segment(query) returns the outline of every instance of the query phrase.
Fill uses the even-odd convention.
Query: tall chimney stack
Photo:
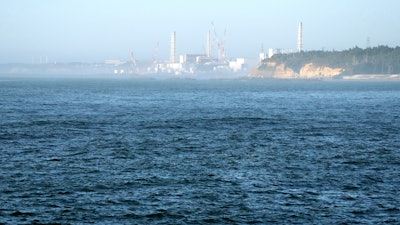
[[[170,63],[173,64],[177,61],[175,61],[176,59],[176,32],[174,32],[176,31],[172,32],[171,36],[170,49],[171,47],[170,52]]]
[[[302,35],[302,22],[300,22],[298,27],[297,42],[297,50],[298,52],[302,52],[303,50]]]

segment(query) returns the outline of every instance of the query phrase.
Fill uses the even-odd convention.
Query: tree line
[[[266,62],[275,62],[278,64],[285,64],[286,67],[292,68],[295,72],[299,73],[300,70],[305,64],[312,63],[317,66],[326,66],[334,68],[343,68],[344,70],[342,75],[365,74],[400,74],[400,47],[398,46],[393,48],[386,46],[380,46],[367,48],[363,49],[356,46],[347,50],[341,51],[308,51],[286,54],[276,54],[269,58],[264,60],[264,64],[260,66],[260,69],[266,69]]]

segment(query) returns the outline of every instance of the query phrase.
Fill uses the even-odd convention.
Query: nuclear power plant
[[[114,73],[119,74],[128,73],[145,75],[154,74],[191,74],[202,75],[206,74],[210,75],[215,74],[245,74],[251,66],[248,65],[256,66],[257,62],[257,58],[253,61],[245,58],[237,58],[233,60],[228,60],[225,48],[226,30],[224,33],[224,37],[220,38],[215,28],[212,22],[212,31],[210,30],[206,33],[204,53],[189,53],[179,54],[179,34],[175,31],[171,32],[169,46],[170,44],[170,55],[169,60],[161,61],[157,61],[156,57],[158,49],[158,42],[151,65],[144,65],[136,62],[133,56],[133,53],[131,53],[130,67],[126,68],[126,62],[115,60],[107,60],[105,64],[111,64],[117,67],[114,71]],[[285,54],[299,52],[303,52],[303,31],[302,22],[299,22],[297,29],[297,39],[296,48],[289,49],[275,48],[270,48],[265,53],[262,46],[259,56],[259,62],[262,62],[264,59],[273,57],[274,54]],[[216,48],[217,56],[213,56],[213,47]]]
[[[226,56],[224,43],[219,39],[215,30],[214,31],[214,39],[218,48],[218,58],[214,58],[212,55],[212,39],[210,30],[207,32],[206,36],[204,53],[195,54],[191,53],[180,54],[178,58],[177,50],[179,47],[179,38],[176,31],[171,32],[170,41],[170,58],[168,62],[154,62],[151,67],[149,67],[145,70],[141,70],[142,74],[158,73],[179,74],[207,74],[209,75],[213,73],[218,74],[229,74],[245,72],[248,68],[246,59],[242,58],[238,58],[235,60],[226,61]]]

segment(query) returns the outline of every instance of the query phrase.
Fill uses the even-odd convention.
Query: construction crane
[[[158,61],[157,63],[158,55],[159,47],[159,43],[158,40],[154,49],[154,51],[152,57],[152,67],[156,73],[157,71],[158,73]]]
[[[219,61],[223,62],[227,62],[226,55],[225,47],[226,37],[226,28],[224,31],[224,36],[223,40],[220,39],[217,33],[213,21],[212,23],[212,27],[214,34],[214,41],[216,42],[218,49],[218,51]]]
[[[132,50],[130,54],[131,64],[131,70],[132,74],[134,72],[138,72],[138,69],[135,58],[134,57],[133,51]]]

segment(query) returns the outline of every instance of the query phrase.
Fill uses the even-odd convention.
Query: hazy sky
[[[226,40],[225,47],[228,58],[241,57],[257,57],[263,43],[264,49],[273,48],[295,49],[298,23],[303,22],[303,42],[305,50],[344,50],[355,46],[366,47],[368,37],[371,46],[382,45],[395,46],[400,45],[400,0],[250,0],[244,1],[192,0],[67,0],[1,0],[0,5],[0,63],[18,62],[31,63],[47,57],[49,62],[101,62],[107,59],[117,59],[128,60],[132,50],[137,60],[151,59],[156,47],[159,42],[158,59],[169,59],[169,47],[171,31],[177,31],[177,54],[192,53],[205,53],[206,33],[212,29],[212,21],[221,40],[226,29]],[[212,54],[217,55],[215,49]]]

